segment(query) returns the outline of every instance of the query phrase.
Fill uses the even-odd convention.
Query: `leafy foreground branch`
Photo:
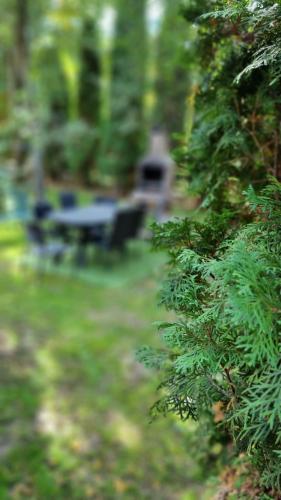
[[[280,301],[281,279],[281,185],[276,183],[264,189],[258,197],[251,188],[246,192],[252,222],[239,230],[234,227],[229,213],[225,212],[202,223],[189,221],[169,223],[156,228],[155,244],[168,249],[170,257],[170,272],[161,292],[161,301],[167,308],[178,312],[178,320],[173,323],[160,324],[159,328],[166,350],[156,352],[145,346],[139,353],[140,358],[148,366],[163,370],[165,374],[165,380],[161,386],[162,397],[152,409],[152,414],[175,412],[183,419],[192,418],[209,422],[210,431],[214,432],[213,426],[218,426],[225,439],[225,433],[234,442],[238,452],[247,452],[261,472],[261,484],[268,488],[281,489],[281,459],[280,446],[281,432],[280,335],[281,305]],[[205,245],[207,233],[210,245]]]
[[[191,418],[198,421],[209,437],[209,444],[215,440],[221,444],[224,465],[230,464],[222,481],[234,484],[223,498],[233,494],[240,498],[281,498],[281,364],[280,360],[281,288],[281,183],[280,98],[280,40],[281,2],[240,0],[213,0],[212,5],[213,13],[208,13],[209,3],[185,0],[183,11],[188,22],[197,23],[198,34],[193,53],[200,62],[200,75],[193,133],[188,148],[177,152],[179,163],[187,175],[192,190],[200,194],[209,212],[202,223],[186,218],[155,227],[155,247],[167,250],[170,258],[168,271],[161,295],[161,303],[176,314],[177,321],[158,325],[165,348],[160,352],[144,346],[139,352],[139,357],[145,364],[162,372],[161,397],[152,409],[152,415],[174,413],[184,420]]]

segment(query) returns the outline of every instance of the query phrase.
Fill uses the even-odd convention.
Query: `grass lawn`
[[[135,361],[135,350],[141,345],[159,343],[152,322],[164,318],[166,313],[157,308],[156,290],[162,271],[163,259],[147,254],[141,264],[128,266],[116,263],[111,269],[96,269],[100,276],[105,275],[108,279],[93,282],[55,272],[39,275],[29,267],[19,266],[19,258],[24,248],[22,229],[17,223],[0,224],[0,315],[1,319],[0,334],[0,500],[11,499],[71,499],[178,499],[182,500],[207,498],[201,489],[197,468],[188,447],[190,429],[171,418],[149,423],[148,410],[156,397],[157,375],[153,376]],[[94,265],[90,273],[96,274]]]

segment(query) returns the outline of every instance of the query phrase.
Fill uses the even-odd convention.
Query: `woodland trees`
[[[18,163],[26,163],[26,154],[21,154],[25,149],[29,155],[34,146],[34,137],[41,144],[46,174],[57,180],[68,178],[88,185],[98,181],[116,183],[121,187],[128,186],[132,179],[135,165],[146,146],[146,138],[149,127],[156,124],[167,128],[170,133],[181,129],[185,113],[185,104],[188,87],[181,62],[184,42],[188,35],[183,22],[177,15],[179,2],[171,9],[170,2],[158,0],[163,12],[163,18],[159,12],[158,27],[152,33],[150,29],[150,10],[153,2],[146,0],[135,1],[127,0],[63,0],[55,2],[48,0],[33,2],[26,0],[0,0],[0,4],[3,15],[0,22],[1,60],[0,80],[1,88],[0,110],[1,114],[0,146],[4,160],[18,155]],[[153,114],[148,96],[149,92],[159,94],[158,105],[152,121],[149,117]],[[147,84],[150,73],[156,74],[156,82],[150,89]],[[156,44],[159,48],[159,55],[154,59],[149,53]],[[170,32],[175,26],[179,26],[172,38]],[[176,98],[177,104],[171,105]]]

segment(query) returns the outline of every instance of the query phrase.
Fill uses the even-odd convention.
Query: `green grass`
[[[41,275],[20,263],[24,249],[24,240],[20,225],[14,223],[0,224],[0,315],[1,319],[0,336],[0,499],[58,500],[69,499],[157,499],[162,500],[203,498],[198,480],[198,470],[189,449],[188,428],[171,418],[149,423],[148,410],[156,398],[157,375],[152,375],[135,361],[135,350],[143,344],[160,344],[152,323],[167,314],[157,308],[156,290],[163,268],[163,258],[149,255],[147,247],[143,248],[140,262],[134,257],[134,265],[116,262],[110,269],[93,264],[89,270],[90,275],[99,274],[99,281],[88,282],[77,275],[65,275],[53,269]]]

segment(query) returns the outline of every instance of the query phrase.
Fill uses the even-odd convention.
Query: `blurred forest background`
[[[192,30],[179,14],[179,2],[166,0],[82,0],[40,0],[33,2],[26,0],[1,0],[0,38],[1,42],[1,66],[0,75],[1,107],[0,154],[14,169],[18,178],[27,177],[36,163],[41,162],[49,179],[56,181],[77,182],[85,186],[117,186],[122,190],[131,185],[136,163],[147,148],[151,128],[160,127],[167,131],[175,145],[174,136],[188,129],[190,114],[189,96],[192,85],[192,77],[186,66],[190,53],[190,39]]]
[[[172,200],[164,223],[154,225],[154,246],[160,253],[150,254],[150,242],[140,241],[114,266],[99,264],[95,256],[83,273],[74,265],[64,275],[62,264],[40,276],[25,265],[26,237],[23,219],[0,218],[1,321],[0,338],[0,406],[0,499],[25,499],[66,498],[191,500],[212,498],[215,489],[219,499],[281,499],[280,325],[281,193],[281,108],[280,104],[281,54],[281,1],[265,0],[0,0],[0,145],[1,179],[9,178],[42,196],[44,177],[48,199],[57,207],[59,190],[70,186],[83,204],[93,205],[92,195],[110,191],[120,203],[133,189],[136,163],[149,148],[152,130],[166,130],[177,166]],[[189,196],[195,196],[199,205],[198,210],[188,210]],[[147,417],[150,406],[152,418],[165,414],[150,426]],[[151,323],[160,317],[158,337]],[[155,403],[154,390],[158,383],[160,396]],[[162,285],[157,306],[156,296],[160,281]],[[146,368],[154,370],[151,378]]]
[[[43,195],[57,208],[60,189],[73,189],[80,205],[93,204],[93,194],[115,191],[120,199],[133,188],[136,164],[149,147],[151,130],[160,128],[166,131],[173,147],[189,132],[192,113],[193,69],[187,70],[194,28],[179,15],[179,2],[167,0],[0,0],[0,185],[1,203],[0,226],[1,316],[0,339],[0,500],[86,499],[196,499],[204,493],[205,468],[194,462],[188,451],[193,441],[194,423],[187,427],[171,416],[150,426],[149,409],[155,399],[154,380],[136,359],[135,352],[142,343],[160,344],[154,333],[153,323],[159,316],[156,295],[166,259],[164,254],[150,254],[150,242],[138,241],[133,249],[112,265],[101,263],[94,252],[86,268],[78,269],[72,259],[66,263],[38,270],[26,232],[26,215],[21,206],[5,217],[6,203],[21,190],[29,195],[28,202]],[[54,228],[47,222],[48,237],[52,238]],[[162,310],[160,315],[169,318],[169,314]]]

